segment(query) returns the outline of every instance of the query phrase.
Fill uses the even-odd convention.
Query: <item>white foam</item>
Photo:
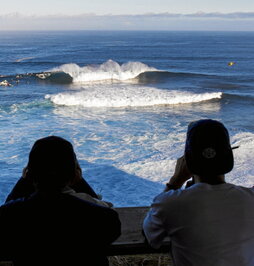
[[[125,63],[121,65],[116,62],[112,60],[109,60],[102,64],[94,66],[90,65],[81,67],[76,64],[65,64],[59,67],[52,70],[57,72],[61,71],[66,73],[70,75],[73,79],[73,83],[84,83],[97,81],[108,80],[116,80],[123,81],[135,78],[140,74],[149,71],[157,71],[157,69],[148,66],[140,62],[131,62]]]
[[[152,146],[158,148],[160,153],[154,156],[132,163],[132,162],[122,165],[117,166],[127,173],[134,174],[147,180],[162,183],[166,183],[173,174],[177,158],[183,155],[185,140],[185,134],[169,134],[168,139],[164,139],[162,143],[158,142],[153,144]],[[226,175],[226,181],[230,183],[247,187],[252,187],[254,184],[254,158],[253,154],[254,146],[254,134],[249,132],[241,132],[232,136],[231,139],[232,146],[239,146],[239,148],[233,150],[234,156],[234,167],[232,171]],[[172,142],[172,138],[177,139],[176,143]]]
[[[231,138],[232,140],[233,145],[231,146],[239,146],[239,148],[233,150],[234,155],[235,163],[233,171],[228,174],[229,181],[236,184],[250,187],[254,185],[254,166],[253,168],[254,162],[254,134],[249,132],[240,132],[235,135]]]
[[[221,98],[222,94],[221,92],[211,93],[195,93],[182,91],[170,90],[172,91],[149,87],[132,86],[124,85],[118,86],[100,86],[88,88],[78,92],[59,93],[54,95],[46,95],[45,98],[51,100],[54,104],[61,105],[72,106],[95,107],[140,107],[160,105],[172,105],[198,102]]]

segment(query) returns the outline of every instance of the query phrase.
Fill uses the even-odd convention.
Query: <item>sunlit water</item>
[[[13,86],[0,86],[0,167],[1,171],[0,188],[0,199],[2,203],[21,173],[27,162],[28,154],[35,140],[48,135],[58,135],[70,140],[73,144],[85,177],[98,193],[102,194],[104,199],[113,202],[115,206],[140,206],[150,204],[152,198],[162,190],[165,183],[173,173],[175,161],[183,153],[186,128],[190,121],[202,118],[211,118],[220,120],[228,127],[233,145],[240,145],[239,149],[234,150],[235,160],[234,170],[226,176],[228,181],[239,185],[252,186],[254,182],[254,53],[254,33],[204,32],[45,32],[1,33],[0,52],[0,82],[6,80]],[[235,62],[233,66],[228,66],[228,62]]]

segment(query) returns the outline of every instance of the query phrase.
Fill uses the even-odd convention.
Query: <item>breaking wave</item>
[[[120,65],[116,62],[112,60],[109,60],[104,63],[100,65],[89,65],[81,67],[76,64],[65,64],[59,67],[52,70],[52,72],[63,72],[69,75],[72,79],[74,83],[82,83],[98,81],[107,80],[116,80],[123,81],[135,78],[142,73],[150,71],[158,71],[157,69],[148,66],[140,62],[128,62]]]
[[[130,86],[119,86],[115,87],[111,86],[96,87],[83,89],[82,91],[75,92],[61,93],[53,95],[46,95],[45,98],[50,100],[55,104],[59,105],[72,106],[95,107],[140,107],[160,105],[171,105],[191,103],[206,101],[213,99],[220,99],[222,95],[222,92],[208,93],[196,93],[184,91],[170,90],[164,90],[156,88],[150,87]]]
[[[141,62],[129,62],[120,64],[112,60],[109,60],[101,64],[87,65],[82,67],[74,63],[65,64],[47,71],[41,72],[25,73],[0,76],[0,82],[6,79],[9,83],[14,84],[17,82],[29,80],[29,82],[46,82],[60,84],[72,84],[70,83],[79,84],[103,83],[126,82],[135,81],[135,83],[144,84],[158,83],[174,79],[175,78],[202,78],[207,75],[195,73],[170,72],[156,69]],[[22,58],[18,60],[25,60],[28,58]]]

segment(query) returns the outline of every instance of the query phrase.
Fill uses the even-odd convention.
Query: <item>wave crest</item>
[[[200,93],[202,94],[187,92],[180,91],[172,90],[174,91],[163,90],[155,88],[149,87],[123,86],[111,87],[113,86],[101,87],[97,86],[97,87],[90,88],[77,92],[61,93],[53,95],[46,95],[45,98],[50,100],[55,104],[59,105],[72,106],[95,107],[140,107],[160,105],[170,105],[192,103],[205,101],[213,99],[217,99],[221,98],[222,94],[221,92],[209,93]]]
[[[69,64],[65,64],[59,67],[52,70],[54,72],[64,72],[68,74],[73,78],[73,82],[80,83],[92,82],[96,81],[109,80],[116,80],[123,81],[135,78],[140,74],[149,71],[158,71],[157,69],[148,66],[140,62],[128,62],[121,65],[116,62],[112,60],[109,60],[104,63],[100,65],[88,65],[83,67],[77,66],[79,65],[73,63]]]

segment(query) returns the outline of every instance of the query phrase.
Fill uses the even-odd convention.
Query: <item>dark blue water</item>
[[[98,192],[102,193],[105,199],[113,202],[118,206],[147,205],[156,194],[162,190],[164,184],[173,172],[175,159],[182,154],[186,128],[190,121],[202,118],[211,118],[221,120],[229,129],[232,143],[241,146],[235,153],[235,168],[227,177],[230,182],[247,186],[253,185],[254,177],[253,157],[254,135],[254,32],[119,32],[77,31],[75,32],[1,32],[0,43],[0,82],[7,81],[11,86],[0,86],[0,201],[2,202],[19,176],[27,162],[29,150],[36,139],[49,135],[58,135],[66,138],[73,143],[85,176]],[[232,67],[227,64],[234,61]]]

